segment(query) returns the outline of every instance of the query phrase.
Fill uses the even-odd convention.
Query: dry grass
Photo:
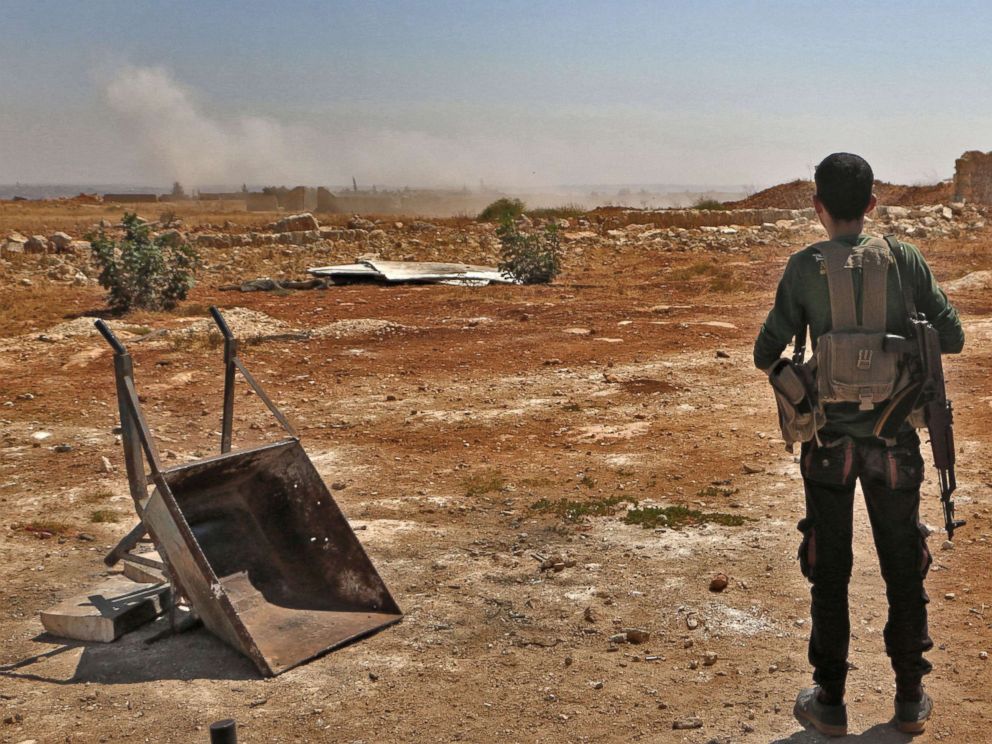
[[[119,512],[109,509],[99,509],[91,512],[90,517],[90,521],[93,523],[117,523],[120,519],[121,516]]]

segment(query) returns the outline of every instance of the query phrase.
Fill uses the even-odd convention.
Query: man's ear
[[[812,204],[814,209],[819,216],[824,208],[822,202],[815,192],[812,196]]]
[[[873,192],[872,194],[865,212],[866,215],[873,211],[877,204],[877,200],[876,196]]]

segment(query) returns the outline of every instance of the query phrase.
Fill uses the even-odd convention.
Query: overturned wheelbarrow
[[[252,660],[263,675],[274,675],[401,620],[402,614],[299,441],[295,430],[238,358],[238,344],[218,309],[209,309],[224,338],[225,383],[220,454],[165,469],[143,415],[135,387],[131,356],[105,323],[98,319],[95,325],[115,351],[115,372],[125,460],[131,494],[141,523],[104,559],[109,566],[125,559],[148,565],[155,562],[131,551],[148,535],[157,549],[177,602],[183,596],[208,629]],[[289,435],[279,442],[231,452],[235,375],[239,371]]]

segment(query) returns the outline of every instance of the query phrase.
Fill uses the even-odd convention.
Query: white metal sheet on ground
[[[516,283],[494,267],[450,263],[430,262],[410,262],[369,260],[353,264],[335,265],[308,269],[308,273],[318,276],[367,278],[378,279],[390,283],[402,283],[409,282],[454,284],[461,283],[476,285],[492,283],[511,284]]]

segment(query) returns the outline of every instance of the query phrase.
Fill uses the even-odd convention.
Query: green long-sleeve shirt
[[[820,335],[831,330],[831,313],[825,263],[817,248],[809,246],[790,257],[777,289],[775,303],[762,326],[754,345],[754,364],[761,369],[766,369],[778,359],[803,322],[807,323],[814,350]],[[908,276],[901,277],[902,281],[911,283],[916,308],[932,323],[938,332],[942,353],[959,353],[963,347],[964,335],[958,314],[938,285],[922,254],[913,244],[902,243]],[[827,431],[859,437],[870,437],[881,406],[872,411],[859,411],[857,402],[825,405]],[[887,303],[886,324],[888,333],[906,335],[906,311],[895,264],[891,264],[887,275]],[[855,268],[853,276],[858,317],[861,317],[861,297],[862,275],[860,268]],[[838,237],[838,241],[854,246],[866,242],[871,236],[863,235]]]

